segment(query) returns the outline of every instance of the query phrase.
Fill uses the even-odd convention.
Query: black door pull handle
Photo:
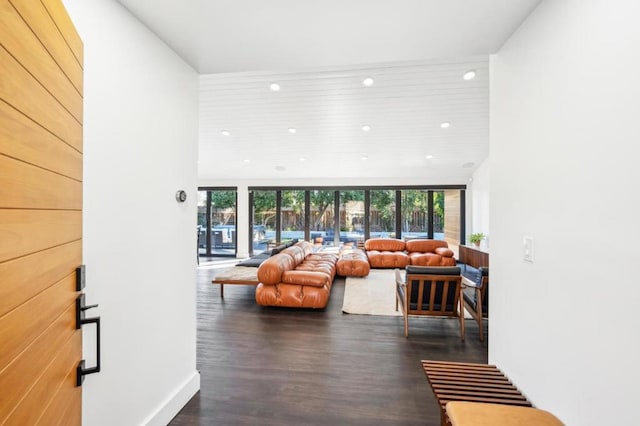
[[[85,294],[80,294],[76,300],[76,329],[80,329],[85,324],[96,324],[96,367],[85,368],[85,361],[81,360],[77,367],[77,378],[76,382],[77,386],[81,386],[86,375],[100,372],[101,366],[100,328],[100,317],[85,318],[85,314],[84,311],[98,306],[98,304],[90,305],[85,305]]]

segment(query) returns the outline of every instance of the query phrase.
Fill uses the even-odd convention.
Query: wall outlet
[[[533,238],[531,237],[525,236],[523,239],[523,258],[524,260],[529,262],[533,262]]]

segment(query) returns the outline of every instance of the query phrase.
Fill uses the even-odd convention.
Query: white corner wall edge
[[[148,426],[164,426],[168,424],[200,389],[200,372],[195,372],[179,386],[171,396],[159,406],[157,410],[141,423]]]

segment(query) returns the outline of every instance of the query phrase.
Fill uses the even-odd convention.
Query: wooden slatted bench
[[[464,401],[501,404],[517,406],[531,407],[532,405],[526,398],[495,365],[423,360],[422,365],[441,410],[441,426],[451,425],[445,409],[447,403],[453,401]]]

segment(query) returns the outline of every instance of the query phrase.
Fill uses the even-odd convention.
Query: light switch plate
[[[529,262],[533,262],[533,238],[531,237],[525,236],[523,239],[523,258],[524,260]]]

